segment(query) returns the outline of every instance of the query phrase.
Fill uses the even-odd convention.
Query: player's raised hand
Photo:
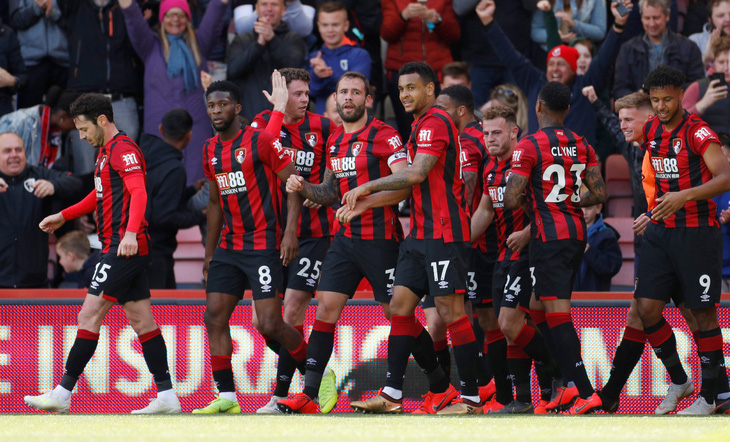
[[[60,212],[46,217],[39,223],[39,228],[43,231],[47,233],[52,233],[59,228],[65,223],[65,219],[63,217]]]
[[[493,21],[496,8],[495,0],[481,0],[477,6],[475,10],[478,16],[482,22],[485,26],[489,24]]]
[[[272,86],[272,90],[271,94],[264,90],[263,93],[269,102],[274,106],[274,111],[285,112],[289,96],[285,78],[281,74],[278,70],[274,70],[271,77]]]
[[[137,234],[135,232],[127,231],[120,242],[117,252],[117,256],[123,256],[127,257],[132,256],[137,254],[138,250]]]
[[[651,220],[651,218],[645,214],[641,214],[640,216],[635,219],[632,228],[636,235],[641,236],[643,235],[647,227]]]
[[[287,180],[286,185],[286,189],[288,193],[296,193],[302,191],[303,189],[304,178],[298,175],[292,174]]]
[[[360,186],[344,194],[341,201],[342,204],[347,206],[350,210],[354,210],[356,206],[358,199],[369,194],[371,192],[363,187],[365,186]]]

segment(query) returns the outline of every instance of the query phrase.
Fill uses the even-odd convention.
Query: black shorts
[[[537,300],[546,301],[562,299],[571,299],[573,285],[576,274],[580,267],[585,250],[586,242],[573,239],[559,240],[544,242],[533,239],[530,243],[529,260],[534,292]]]
[[[715,227],[667,228],[652,223],[647,227],[642,245],[642,258],[639,263],[636,281],[635,297],[659,300],[667,302],[671,296],[676,303],[683,299],[686,307],[690,309],[699,309],[717,306],[720,301],[722,274],[722,253],[723,243],[721,229]]]
[[[401,244],[399,252],[395,275],[395,285],[405,286],[421,298],[425,295],[437,296],[466,293],[466,278],[468,265],[469,253],[472,245],[468,242],[460,242],[446,243],[440,239],[417,240],[409,236]]]
[[[150,298],[150,291],[147,271],[150,261],[150,255],[139,256],[135,255],[130,257],[116,256],[116,251],[105,253],[96,266],[88,292],[89,294],[102,297],[111,301],[121,304],[131,301],[135,301]]]
[[[384,240],[365,240],[347,237],[343,235],[336,235],[325,257],[319,287],[319,292],[328,291],[342,293],[352,298],[363,278],[367,279],[372,286],[375,300],[379,302],[390,302],[393,292],[396,264],[398,259],[399,243],[396,239]]]
[[[278,250],[251,251],[232,251],[218,247],[215,251],[209,267],[206,288],[206,293],[224,293],[242,298],[247,287],[252,290],[254,300],[266,299],[271,298],[282,292],[283,282],[282,264]]]
[[[529,307],[532,290],[532,278],[529,261],[524,251],[522,257],[516,261],[512,261],[506,260],[497,262],[494,268],[494,286],[495,308],[507,307],[524,311],[525,313],[529,313]]]
[[[493,284],[493,272],[495,263],[493,254],[486,254],[477,249],[472,248],[470,251],[471,256],[469,268],[467,274],[467,296],[474,307],[493,307],[493,296],[497,294],[492,290]]]
[[[304,238],[299,241],[299,253],[296,259],[288,266],[284,269],[285,285],[286,289],[301,290],[307,292],[314,292],[317,290],[323,262],[331,241],[331,236],[316,238]]]

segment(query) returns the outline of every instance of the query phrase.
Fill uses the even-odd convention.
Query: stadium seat
[[[202,237],[198,226],[179,230],[177,236],[178,246],[173,255],[175,262],[174,268],[176,281],[178,285],[188,286],[192,285],[198,287],[202,285],[202,270],[205,254],[205,250],[202,244]]]
[[[629,166],[624,157],[619,154],[613,154],[606,159],[605,168],[605,180],[608,194],[607,209],[607,214],[612,217],[621,216],[631,216],[631,211],[633,203],[633,194],[631,188],[629,170]]]

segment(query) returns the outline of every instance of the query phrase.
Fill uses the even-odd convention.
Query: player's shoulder
[[[390,138],[392,135],[396,135],[400,136],[398,132],[395,128],[388,124],[372,116],[366,125],[366,127],[369,126],[375,129],[378,136],[386,138]]]
[[[270,119],[273,111],[267,109],[263,111],[256,115],[249,126],[255,129],[264,129],[266,125]]]
[[[313,122],[319,123],[323,129],[327,129],[333,127],[332,121],[328,118],[322,115],[309,111],[306,112],[306,118],[309,119],[310,123]]]
[[[687,136],[693,140],[702,143],[709,140],[717,140],[718,138],[716,134],[705,121],[694,113],[689,113],[687,120]]]
[[[454,124],[451,118],[447,112],[441,108],[437,106],[433,106],[421,117],[418,123],[419,127],[423,126],[432,125],[439,125],[450,126]]]

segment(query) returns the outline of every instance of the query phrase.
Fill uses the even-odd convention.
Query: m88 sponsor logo
[[[660,179],[670,179],[679,178],[678,168],[677,163],[677,159],[675,158],[651,157],[651,164],[656,174],[656,177]]]
[[[216,181],[221,195],[225,195],[247,191],[246,182],[244,175],[242,171],[237,171],[233,172],[216,174]]]
[[[336,157],[330,159],[331,166],[336,178],[340,178],[344,177],[355,176],[357,172],[356,169],[356,157]]]

